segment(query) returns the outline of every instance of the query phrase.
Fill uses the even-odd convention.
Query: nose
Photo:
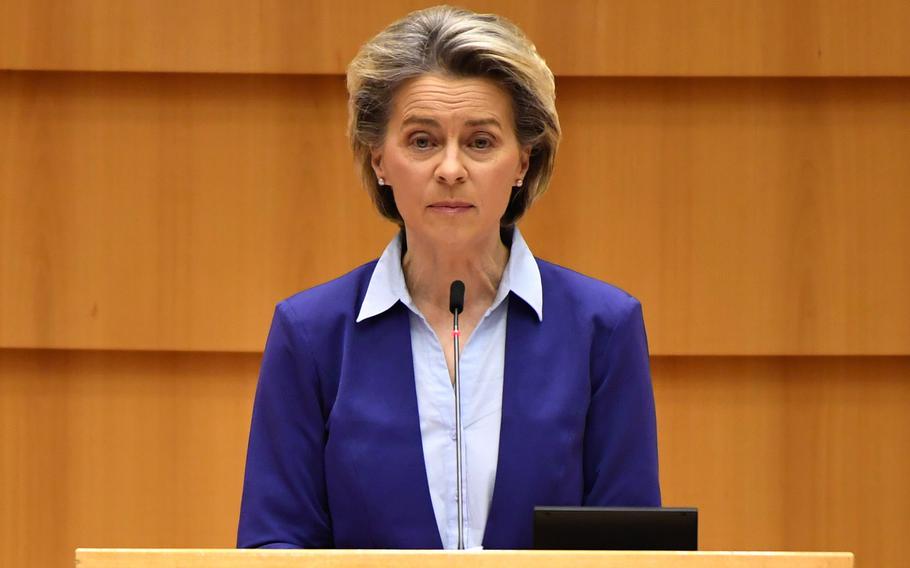
[[[456,185],[464,182],[467,175],[467,171],[464,165],[460,149],[457,144],[447,145],[441,155],[441,159],[437,166],[435,171],[436,179],[439,183],[447,185]]]

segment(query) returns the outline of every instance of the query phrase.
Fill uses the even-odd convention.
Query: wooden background
[[[261,350],[275,301],[377,256],[395,229],[376,216],[357,182],[345,136],[344,67],[362,42],[394,19],[429,2],[160,0],[156,2],[9,0],[0,4],[0,566],[70,566],[75,546],[222,547],[233,546],[251,405]],[[566,3],[503,0],[462,4],[508,16],[524,28],[554,69],[565,136],[552,187],[521,226],[535,254],[623,286],[642,300],[651,341],[665,504],[700,507],[702,549],[854,550],[858,566],[900,566],[910,552],[910,236],[910,4],[901,0],[664,0],[580,0]]]

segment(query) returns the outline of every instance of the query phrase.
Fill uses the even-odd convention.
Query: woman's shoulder
[[[279,302],[278,309],[284,311],[286,316],[291,319],[322,320],[336,316],[350,317],[356,310],[361,303],[376,265],[377,261],[373,260],[356,268],[345,274],[329,281],[299,292]]]
[[[577,313],[588,314],[596,318],[605,318],[609,321],[617,322],[625,319],[635,312],[640,312],[641,308],[639,300],[623,289],[615,285],[581,273],[572,269],[537,258],[537,262],[540,270],[544,298],[545,311],[552,313],[548,306],[558,309],[557,313]]]

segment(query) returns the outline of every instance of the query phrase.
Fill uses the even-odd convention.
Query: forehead
[[[468,78],[460,78],[431,74],[418,77],[407,82],[398,90],[393,99],[392,122],[400,122],[413,117],[427,117],[439,120],[466,120],[494,118],[504,125],[512,122],[512,101],[506,90],[490,79],[474,77]]]

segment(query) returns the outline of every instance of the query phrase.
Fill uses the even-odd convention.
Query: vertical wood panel
[[[859,566],[900,566],[910,552],[905,536],[910,529],[906,508],[910,500],[910,453],[910,358],[829,357],[819,358],[769,358],[733,357],[711,358],[660,357],[653,360],[658,410],[664,504],[699,506],[701,541],[704,549],[775,550],[847,550],[856,552]]]
[[[71,564],[75,546],[118,547],[230,547],[234,545],[249,422],[258,364],[257,355],[98,352],[18,351],[0,350],[0,504],[0,566],[62,566]]]
[[[296,291],[341,274],[377,255],[395,229],[375,215],[365,192],[358,186],[345,135],[344,87],[341,77],[283,78],[132,75],[14,74],[0,77],[0,115],[9,127],[0,155],[0,285],[0,345],[23,347],[105,347],[135,349],[261,350],[274,303]]]
[[[910,346],[910,202],[910,127],[910,82],[878,80],[655,80],[571,79],[557,84],[565,136],[552,189],[535,207],[524,226],[534,253],[622,286],[642,300],[655,354],[907,354]]]

